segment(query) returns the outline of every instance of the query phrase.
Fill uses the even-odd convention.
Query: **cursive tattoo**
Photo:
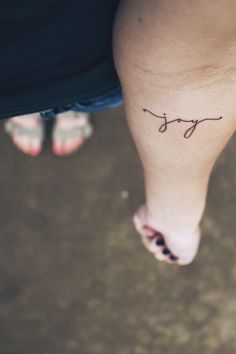
[[[173,120],[168,121],[167,118],[166,113],[162,113],[164,114],[161,116],[155,114],[149,110],[145,108],[142,109],[144,110],[142,111],[147,112],[153,116],[154,116],[163,120],[164,120],[164,123],[160,126],[159,131],[160,132],[164,133],[167,129],[168,124],[175,122],[181,123],[182,122],[193,123],[193,125],[185,131],[184,138],[190,138],[196,128],[198,124],[208,120],[219,120],[223,118],[222,116],[221,116],[217,118],[205,118],[200,120],[194,119],[187,120],[185,119],[177,118]]]

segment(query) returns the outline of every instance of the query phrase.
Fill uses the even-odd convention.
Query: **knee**
[[[226,74],[235,75],[236,49],[235,45],[236,35],[236,24],[235,19],[236,3],[230,0],[158,0],[128,0],[123,2],[118,14],[116,23],[114,52],[117,66],[120,71],[119,62],[124,63],[127,68],[126,73],[130,69],[143,72],[147,76],[157,79],[172,80],[176,78],[194,82],[213,76],[217,79],[218,75],[222,77]]]

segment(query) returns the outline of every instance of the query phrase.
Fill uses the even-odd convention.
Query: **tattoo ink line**
[[[193,126],[192,126],[185,131],[184,138],[190,138],[195,130],[198,124],[208,120],[219,120],[223,118],[222,116],[221,116],[217,118],[205,118],[201,120],[197,120],[193,119],[191,120],[187,120],[179,118],[172,120],[169,121],[168,122],[166,113],[162,113],[164,114],[161,116],[157,115],[149,110],[145,108],[142,109],[144,110],[142,111],[147,112],[153,116],[158,117],[156,118],[164,119],[164,123],[160,126],[159,131],[159,132],[163,133],[168,130],[167,129],[168,124],[175,122],[181,123],[182,122],[193,123]]]

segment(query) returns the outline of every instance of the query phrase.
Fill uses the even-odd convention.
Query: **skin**
[[[153,253],[158,260],[180,265],[190,264],[196,256],[199,246],[201,236],[200,223],[205,209],[209,180],[215,162],[236,129],[236,24],[235,20],[236,6],[235,1],[165,0],[122,0],[116,15],[113,36],[113,48],[115,64],[120,80],[124,97],[127,121],[139,155],[144,174],[146,198],[145,203],[134,214],[134,224],[148,250]],[[162,236],[165,245],[157,245],[156,240]],[[170,261],[170,254],[177,256],[177,261]],[[162,252],[166,246],[171,253],[166,255]],[[186,132],[195,123],[195,128]]]

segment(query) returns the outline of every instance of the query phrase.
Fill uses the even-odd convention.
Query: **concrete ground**
[[[1,227],[0,248],[0,354],[213,354],[236,354],[235,330],[236,326],[236,241],[235,228],[236,183],[235,160],[236,136],[233,137],[218,160],[211,179],[207,206],[202,224],[203,236],[199,254],[194,263],[186,267],[178,267],[158,262],[143,246],[139,237],[134,230],[131,220],[132,213],[143,200],[142,175],[138,159],[125,122],[123,110],[119,108],[95,116],[96,134],[79,153],[67,158],[55,158],[48,148],[38,159],[28,157],[19,152],[12,146],[8,137],[0,130],[1,163],[0,184],[1,191],[0,222]]]

